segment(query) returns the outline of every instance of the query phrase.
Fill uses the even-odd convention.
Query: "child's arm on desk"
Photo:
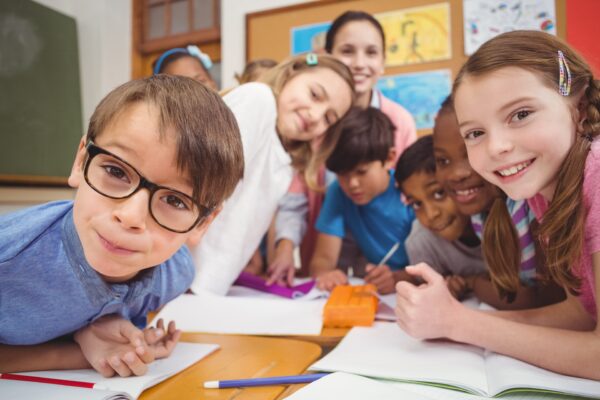
[[[147,369],[147,365],[155,359],[169,356],[180,336],[180,332],[176,330],[174,324],[169,324],[169,332],[165,333],[162,322],[159,322],[158,329],[151,328],[144,331],[139,330],[129,321],[117,316],[107,316],[76,332],[73,340],[65,338],[56,339],[42,344],[21,346],[7,345],[0,345],[0,372],[18,372],[38,370],[77,369],[93,368],[104,376],[109,377],[117,374],[121,376],[138,375],[144,374]]]
[[[146,373],[148,365],[156,359],[164,358],[170,355],[180,337],[181,332],[177,330],[173,321],[166,330],[162,319],[158,321],[157,328],[147,328],[142,331],[134,326],[131,322],[115,315],[110,315],[102,318],[77,332],[74,337],[85,357],[94,369],[103,375],[108,377],[117,374],[121,376],[142,375]]]
[[[90,363],[87,361],[77,343],[63,338],[36,345],[12,345],[0,344],[0,373],[19,372],[36,370],[81,369],[90,368]]]
[[[342,245],[342,239],[336,236],[322,233],[319,233],[315,247],[315,250],[310,265],[310,274],[317,279],[317,287],[322,290],[332,290],[335,286],[349,283],[348,282],[346,274],[342,271],[336,268]]]
[[[104,376],[109,377],[117,373],[123,376],[128,376],[132,373],[143,374],[146,369],[144,361],[137,356],[135,350],[141,340],[141,346],[146,346],[143,331],[139,330],[130,322],[119,317],[107,316],[79,330],[73,335],[73,339],[65,337],[56,339],[48,342],[34,345],[15,346],[11,345],[0,345],[0,372],[18,372],[38,370],[77,369],[93,368]],[[114,370],[108,361],[116,356],[124,366]],[[151,353],[144,351],[145,359]],[[134,357],[126,355],[131,351]]]
[[[550,282],[545,283],[541,282],[539,285],[531,287],[520,285],[516,293],[514,301],[508,302],[506,298],[502,298],[499,293],[493,285],[488,275],[478,275],[466,276],[467,287],[471,290],[479,300],[486,303],[499,310],[514,310],[535,308],[556,303],[566,298],[564,290],[554,283]]]

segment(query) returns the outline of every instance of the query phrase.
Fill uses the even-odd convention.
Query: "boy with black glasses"
[[[185,243],[199,240],[243,175],[243,155],[241,141],[235,118],[216,93],[188,78],[161,75],[142,80],[129,82],[112,91],[101,101],[91,118],[87,135],[81,141],[68,183],[77,190],[74,201],[54,202],[3,216],[0,220],[0,372],[47,369],[94,368],[105,376],[143,374],[149,362],[169,355],[180,335],[172,323],[166,330],[160,321],[158,329],[142,332],[148,312],[157,309],[189,288],[194,276],[193,261]]]

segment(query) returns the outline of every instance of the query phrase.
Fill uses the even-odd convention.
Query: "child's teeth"
[[[477,190],[477,188],[469,188],[471,189],[461,190],[456,190],[456,193],[459,195],[464,196],[469,195],[476,192]]]
[[[507,169],[501,170],[498,171],[500,175],[504,176],[504,177],[513,175],[530,165],[530,162],[524,162],[520,164],[519,164]]]

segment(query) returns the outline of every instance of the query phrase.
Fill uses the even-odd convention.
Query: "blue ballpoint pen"
[[[312,374],[286,376],[272,377],[256,378],[233,380],[209,381],[204,382],[204,388],[225,388],[248,387],[258,386],[279,385],[284,385],[304,383],[310,383],[329,374],[326,373],[318,373]]]

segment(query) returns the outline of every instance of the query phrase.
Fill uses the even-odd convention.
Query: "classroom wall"
[[[91,115],[98,102],[111,90],[118,85],[130,79],[131,69],[131,29],[132,23],[131,0],[33,0],[39,3],[76,19],[79,45],[79,62],[83,116],[82,134],[84,133]],[[0,187],[0,214],[36,204],[54,200],[72,198],[73,190],[63,188],[42,188]]]
[[[221,0],[221,40],[222,62],[222,84],[224,88],[232,87],[238,84],[233,75],[242,71],[245,65],[245,59],[246,51],[245,47],[246,39],[245,14],[269,9],[276,8],[307,2],[302,0]]]
[[[132,9],[131,0],[33,0],[41,4],[73,17],[77,20],[78,31],[82,96],[83,122],[86,127],[94,108],[101,98],[113,88],[129,79],[131,72],[131,49]],[[300,3],[304,0],[222,0],[221,9],[222,44],[222,64],[223,82],[226,87],[235,86],[234,74],[241,71],[245,64],[245,45],[246,41],[245,14]],[[595,32],[595,18],[600,12],[600,0],[574,0],[567,3],[567,39],[593,63],[598,73],[600,67],[600,44],[590,32]],[[24,188],[0,187],[0,213],[6,212],[29,205],[72,196],[72,191],[65,189]]]
[[[597,32],[598,17],[600,16],[600,1],[596,0],[571,0],[567,2],[567,41],[583,55],[590,64],[593,69],[596,76],[600,73],[600,43]]]

